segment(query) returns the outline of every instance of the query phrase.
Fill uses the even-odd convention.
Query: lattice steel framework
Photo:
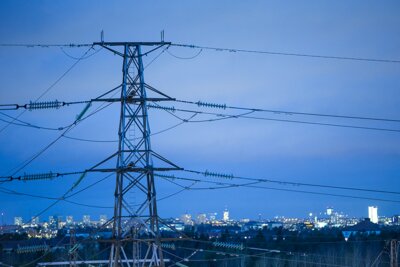
[[[76,267],[77,265],[76,263],[78,255],[77,252],[79,245],[76,241],[76,234],[75,230],[72,225],[70,229],[69,228],[70,238],[70,248],[68,252],[69,254],[69,266],[72,267]]]
[[[149,102],[174,100],[145,83],[142,57],[159,48],[170,44],[165,42],[158,43],[130,42],[117,43],[115,42],[109,43],[102,42],[94,44],[100,45],[123,58],[123,65],[122,70],[123,74],[120,98],[99,99],[98,101],[121,102],[119,130],[118,132],[119,138],[118,152],[103,162],[115,157],[117,158],[117,165],[115,169],[106,169],[102,171],[116,171],[116,181],[114,211],[114,215],[111,221],[113,232],[113,236],[109,261],[109,266],[131,266],[129,262],[133,262],[133,266],[164,266],[163,254],[161,248],[161,240],[159,230],[159,219],[157,209],[156,192],[154,176],[154,171],[180,170],[180,168],[153,151],[151,147],[149,122],[147,106]],[[143,201],[136,207],[130,206],[124,195],[136,188],[142,193]],[[133,242],[132,261],[128,259],[130,254],[125,251],[124,246],[128,241]],[[144,54],[140,51],[142,46],[156,46]],[[129,133],[133,129],[137,136],[129,139]],[[123,47],[123,53],[113,47]],[[144,254],[140,252],[142,247],[146,247]],[[153,161],[157,161],[158,166],[154,166]],[[156,95],[151,97],[146,92]]]

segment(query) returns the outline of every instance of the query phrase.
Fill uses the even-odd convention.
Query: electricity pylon
[[[133,262],[133,266],[164,266],[163,254],[161,248],[161,241],[159,229],[159,219],[157,209],[156,192],[154,176],[154,171],[160,171],[179,170],[180,168],[152,150],[150,139],[150,131],[147,102],[168,101],[173,99],[145,83],[144,78],[144,70],[142,57],[158,49],[171,44],[166,42],[100,42],[93,45],[99,45],[123,58],[121,93],[119,98],[101,98],[96,101],[121,102],[119,129],[118,133],[119,137],[118,151],[95,167],[102,165],[113,158],[117,159],[117,168],[105,169],[96,169],[100,171],[116,172],[116,184],[114,198],[114,214],[110,223],[113,235],[109,262],[109,266],[131,266],[129,262]],[[143,197],[143,201],[136,207],[130,206],[124,197],[127,193],[136,188]],[[132,260],[129,260],[129,254],[123,247],[128,242],[133,242]],[[129,139],[129,133],[133,129],[138,136],[133,139]],[[141,51],[142,46],[153,48],[145,53]],[[146,247],[144,255],[140,253],[142,247]],[[154,95],[149,97],[147,93]],[[140,199],[140,195],[135,198]]]
[[[69,266],[71,267],[75,267],[78,265],[76,264],[78,253],[77,255],[77,250],[79,246],[76,241],[76,233],[74,227],[75,226],[71,226],[69,230],[70,234],[70,240],[69,259]]]
[[[390,240],[390,254],[389,252],[390,258],[390,267],[398,267],[398,252],[400,245],[400,241],[393,239],[394,240]]]

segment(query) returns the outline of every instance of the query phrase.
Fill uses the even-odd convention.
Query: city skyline
[[[358,219],[369,218],[374,223],[378,223],[378,218],[390,218],[394,216],[400,216],[400,212],[393,214],[380,214],[378,206],[368,206],[365,210],[365,214],[358,216],[344,212],[340,209],[338,210],[331,206],[327,206],[325,210],[322,210],[306,213],[302,216],[297,217],[283,214],[278,214],[271,216],[264,216],[261,212],[252,217],[250,216],[240,217],[233,214],[226,207],[219,212],[215,211],[209,211],[191,212],[187,211],[184,213],[173,216],[166,216],[166,218],[181,218],[184,216],[189,216],[188,220],[197,220],[198,216],[204,216],[204,219],[212,220],[229,221],[231,220],[236,221],[246,219],[258,221],[263,220],[272,220],[275,218],[297,218],[301,219],[310,218],[323,218],[328,217],[335,213],[351,218],[360,218]],[[25,217],[21,216],[14,216],[11,221],[15,222],[16,220],[20,221],[20,224],[35,224],[35,222],[50,222],[52,218],[56,217],[64,222],[72,221],[76,222],[95,221],[101,222],[111,217],[112,214],[99,214],[95,215],[91,214],[76,215],[66,214],[54,214],[47,217],[42,217],[42,221],[40,216]],[[7,219],[2,218],[2,224],[7,224]]]
[[[333,187],[349,187],[388,191],[400,188],[399,136],[397,132],[367,130],[236,118],[202,123],[186,123],[151,137],[153,149],[184,169],[220,173],[225,178],[174,172],[169,173],[177,177],[208,180],[217,183],[239,183],[237,179],[227,180],[230,175],[279,181],[283,183],[262,183],[248,187],[211,189],[216,185],[194,183],[199,190],[181,190],[193,183],[156,178],[160,216],[178,216],[186,211],[216,210],[228,206],[232,216],[247,217],[286,215],[299,216],[324,209],[328,206],[339,207],[346,213],[367,217],[366,206],[378,206],[380,214],[394,215],[399,212],[398,194],[344,190]],[[164,30],[166,41],[204,46],[293,53],[398,60],[400,56],[399,3],[392,2],[382,5],[357,1],[345,4],[287,5],[280,3],[233,4],[206,2],[194,4],[184,3],[176,4],[162,3],[156,9],[149,3],[137,4],[143,13],[136,15],[140,25],[132,26],[128,9],[103,2],[96,5],[75,1],[60,3],[16,3],[3,1],[0,10],[2,26],[0,43],[21,44],[90,43],[101,40],[101,32],[106,41],[139,40],[160,41],[160,32]],[[378,62],[246,53],[177,47],[171,47],[154,60],[155,54],[145,57],[145,79],[150,85],[177,99],[222,105],[315,113],[399,119],[399,64]],[[1,104],[28,104],[50,88],[42,101],[80,101],[94,98],[121,83],[121,59],[104,50],[94,46],[93,55],[80,61],[66,75],[62,76],[86,51],[87,47],[41,48],[2,47],[0,51],[2,80]],[[15,175],[30,175],[52,172],[72,172],[87,169],[116,151],[116,142],[87,142],[74,139],[114,141],[118,138],[119,107],[112,106],[85,121],[47,150]],[[79,179],[78,175],[33,182],[14,181],[1,184],[0,201],[7,220],[19,215],[30,218],[50,205]],[[59,136],[60,132],[11,125],[0,132],[0,176],[7,176]],[[103,181],[71,198],[72,202],[60,201],[44,213],[45,217],[55,214],[106,214],[111,217],[116,177],[90,173],[81,180],[74,193],[98,181]],[[70,124],[85,106],[73,105],[51,110],[31,110],[18,119],[44,127],[56,128]],[[353,119],[313,118],[288,113],[278,114],[253,114],[271,119],[293,120],[397,129],[397,123],[373,121],[357,122]],[[152,133],[163,131],[182,121],[162,110],[148,109]],[[171,102],[164,105],[177,108],[191,108],[206,112],[236,112],[219,108],[203,107]],[[285,181],[307,184],[329,185],[333,188],[308,187],[303,185],[285,184]],[[140,201],[134,191],[127,199],[134,206]],[[209,120],[216,117],[197,114],[194,119]],[[20,111],[3,111],[7,116],[17,116]],[[185,120],[187,115],[175,112]],[[8,123],[1,121],[0,130]],[[89,112],[99,107],[93,104]],[[328,194],[344,195],[348,197],[332,196]]]

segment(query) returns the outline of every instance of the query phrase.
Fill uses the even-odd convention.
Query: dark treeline
[[[306,229],[301,231],[289,231],[282,228],[278,228],[236,233],[233,229],[224,229],[217,238],[209,234],[200,227],[186,230],[179,242],[168,242],[168,246],[163,246],[164,258],[171,260],[165,265],[170,266],[177,262],[184,265],[194,267],[241,267],[245,266],[258,267],[281,267],[302,266],[306,267],[323,266],[339,266],[366,267],[389,266],[390,258],[389,251],[390,245],[389,241],[395,239],[400,240],[400,230],[395,228],[384,228],[380,235],[372,235],[362,234],[354,235],[346,242],[343,237],[341,230],[336,228],[326,228],[319,230]],[[27,240],[27,235],[10,234],[0,236],[0,262],[14,266],[36,266],[36,262],[57,261],[68,261],[69,237],[61,232],[57,237],[50,240]],[[99,242],[99,240],[78,238],[77,241],[81,244],[78,250],[78,260],[108,259],[110,242]],[[25,241],[34,244],[45,243],[49,246],[48,250],[25,253],[20,253],[10,248],[25,245]],[[214,245],[215,241],[225,244],[243,244],[243,248],[230,248]],[[133,247],[131,243],[127,243],[125,247],[126,254],[131,258]],[[145,252],[146,247],[143,243],[139,249],[143,256]],[[164,234],[164,237],[177,237],[175,233]]]

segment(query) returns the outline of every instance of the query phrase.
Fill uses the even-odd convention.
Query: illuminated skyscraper
[[[374,223],[378,223],[378,207],[376,206],[369,206],[368,209],[368,216],[371,222]]]
[[[229,221],[229,212],[226,208],[223,213],[223,221],[225,222]]]
[[[331,207],[327,207],[326,214],[329,216],[331,216],[333,212],[333,208]]]

